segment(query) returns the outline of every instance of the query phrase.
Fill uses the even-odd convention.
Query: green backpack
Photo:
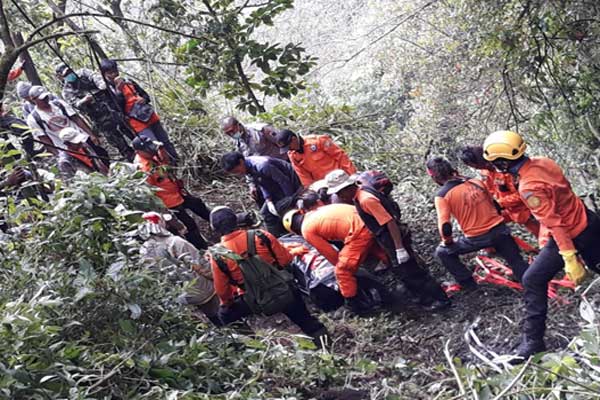
[[[211,253],[220,270],[228,276],[231,283],[237,286],[241,286],[244,291],[243,298],[253,313],[269,316],[283,311],[295,300],[290,284],[293,279],[292,275],[288,272],[271,265],[258,256],[256,252],[255,239],[256,235],[267,246],[272,256],[276,260],[269,238],[259,231],[247,230],[247,237],[248,257],[246,258],[221,246],[214,246]],[[231,259],[238,264],[244,278],[244,284],[242,285],[232,279],[229,269],[224,258]]]

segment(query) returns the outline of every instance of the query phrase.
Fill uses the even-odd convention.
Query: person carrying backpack
[[[419,298],[421,305],[433,310],[445,309],[450,305],[450,301],[441,287],[429,273],[417,263],[412,246],[411,234],[407,225],[401,222],[401,214],[399,206],[390,196],[393,185],[389,179],[382,171],[366,171],[357,176],[350,176],[342,170],[334,170],[325,177],[328,187],[328,194],[338,196],[341,201],[355,205],[359,215],[367,227],[373,234],[380,247],[386,252],[389,263],[393,266],[392,270],[410,291],[414,295]]]
[[[320,321],[309,313],[297,289],[292,286],[292,275],[285,269],[292,260],[291,254],[274,236],[264,230],[244,230],[238,228],[236,214],[229,207],[216,207],[210,214],[210,226],[221,236],[220,244],[210,249],[208,253],[212,269],[215,289],[221,303],[219,314],[222,322],[227,325],[253,314],[269,316],[278,313],[283,313],[319,346],[327,339],[327,329]]]
[[[128,124],[135,133],[136,136],[144,136],[149,138],[154,141],[159,141],[163,143],[164,147],[170,158],[170,163],[176,166],[178,157],[174,146],[170,140],[168,135],[161,123],[158,115],[150,103],[150,96],[135,82],[126,80],[119,76],[119,70],[117,64],[114,60],[103,59],[100,63],[100,70],[104,78],[108,83],[109,88],[117,98],[117,102],[127,119]]]
[[[66,102],[87,116],[91,121],[95,129],[103,135],[109,144],[116,148],[125,159],[131,162],[136,154],[125,138],[134,139],[133,132],[128,126],[115,96],[107,88],[106,83],[101,75],[85,68],[74,70],[62,62],[55,70],[57,78],[62,82],[62,96]]]
[[[99,139],[82,117],[72,108],[67,104],[60,100],[52,100],[52,96],[43,86],[32,86],[29,92],[29,96],[35,107],[28,116],[26,121],[28,126],[32,129],[32,133],[35,139],[44,143],[47,151],[55,155],[58,155],[59,150],[65,149],[65,144],[58,134],[65,128],[71,128],[77,131],[86,138],[85,142],[100,156],[107,167],[109,166],[108,154],[105,149],[101,147]]]

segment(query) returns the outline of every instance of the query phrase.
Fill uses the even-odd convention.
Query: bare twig
[[[452,359],[452,357],[449,350],[450,339],[445,343],[444,350],[444,354],[449,364],[456,381],[459,387],[459,392],[460,390],[461,395],[466,395],[466,391],[464,385]]]
[[[528,367],[531,362],[532,358],[529,358],[525,364],[523,366],[519,372],[511,382],[492,400],[499,400],[519,382],[525,373]]]

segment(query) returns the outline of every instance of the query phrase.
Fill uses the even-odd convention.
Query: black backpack
[[[247,234],[247,243],[248,247],[247,258],[221,246],[213,246],[211,253],[219,268],[229,279],[233,285],[240,287],[244,290],[243,299],[254,314],[260,314],[268,316],[284,311],[294,300],[294,295],[291,285],[294,277],[287,271],[278,269],[277,266],[270,265],[257,255],[255,241],[256,235],[267,246],[272,256],[276,260],[269,238],[259,231],[249,230]],[[232,277],[226,262],[225,258],[232,260],[238,264],[244,278],[244,283],[236,282]]]

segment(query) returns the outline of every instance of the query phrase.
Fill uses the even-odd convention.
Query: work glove
[[[272,214],[276,216],[279,216],[279,214],[276,208],[274,203],[270,200],[267,200],[266,204],[268,211]]]
[[[559,252],[563,258],[565,264],[564,268],[567,275],[570,280],[577,286],[582,282],[586,275],[586,270],[577,257],[575,250],[570,250],[566,251],[561,251]]]
[[[410,255],[408,253],[405,248],[399,248],[401,249],[396,249],[396,257],[399,264],[402,264],[406,262],[410,259]]]

